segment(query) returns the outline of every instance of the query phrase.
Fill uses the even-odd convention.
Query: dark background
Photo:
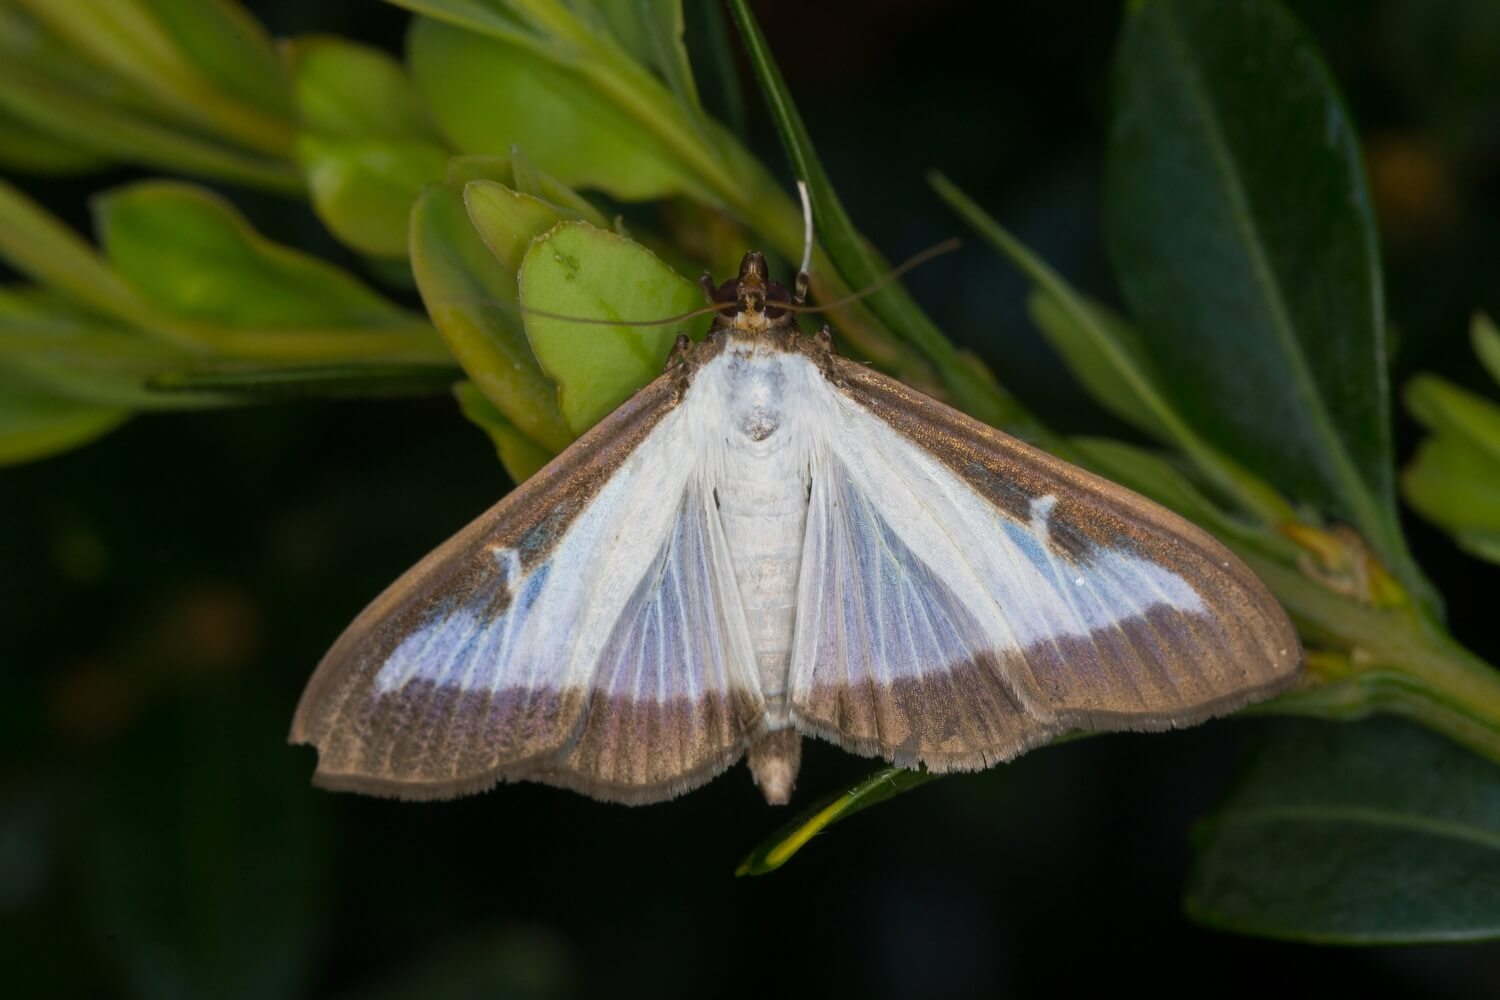
[[[487,440],[446,399],[305,405],[143,418],[82,451],[0,473],[0,967],[21,996],[216,996],[719,995],[830,992],[896,997],[1151,989],[1246,996],[1323,986],[1363,995],[1491,997],[1500,978],[1500,945],[1332,950],[1230,937],[1189,925],[1178,909],[1193,820],[1213,805],[1258,726],[1238,719],[1171,735],[1110,737],[1047,749],[989,773],[943,780],[831,830],[771,877],[732,879],[736,861],[786,817],[765,807],[741,768],[674,803],[631,810],[540,787],[510,786],[460,802],[408,805],[311,790],[312,750],[284,744],[292,709],[314,664],[354,613],[403,570],[509,488]],[[924,185],[924,169],[939,166],[1084,290],[1112,297],[1097,221],[1101,148],[1119,4],[806,3],[758,2],[763,24],[850,212],[888,256],[897,259],[962,229]],[[1365,140],[1386,253],[1398,383],[1424,369],[1482,388],[1465,339],[1472,309],[1500,310],[1500,6],[1485,0],[1347,2],[1294,4],[1326,52]],[[974,243],[910,281],[945,330],[976,349],[1026,402],[1061,429],[1119,432],[1073,385],[1023,317],[1021,280]],[[1493,617],[1500,571],[1461,556],[1440,533],[1409,520],[1415,548],[1449,600],[1455,634],[1493,662],[1500,654]],[[382,3],[251,3],[277,35],[328,30],[399,50],[407,15]],[[302,204],[226,189],[266,233],[347,261]],[[809,744],[798,804],[867,773],[870,763]],[[21,184],[73,224],[87,228],[87,194],[136,174]],[[780,151],[757,97],[747,90],[752,142],[780,170]],[[1397,415],[1403,457],[1417,439],[1409,418]]]

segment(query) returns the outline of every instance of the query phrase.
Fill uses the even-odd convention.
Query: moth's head
[[[737,277],[723,283],[713,294],[713,303],[723,305],[716,315],[716,325],[746,331],[759,331],[791,321],[791,313],[777,305],[790,303],[791,298],[785,285],[769,280],[765,256],[756,250],[745,254]]]

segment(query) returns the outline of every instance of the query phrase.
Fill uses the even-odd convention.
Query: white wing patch
[[[432,617],[397,646],[375,676],[377,693],[393,692],[416,680],[443,687],[494,692],[507,687],[562,689],[588,687],[606,645],[638,583],[660,560],[661,551],[671,538],[679,512],[676,505],[662,500],[684,495],[690,470],[675,455],[685,444],[685,428],[680,412],[671,413],[571,524],[545,561],[522,573],[522,552],[504,548],[491,550],[495,565],[487,586],[475,587],[464,602]],[[496,614],[497,590],[509,599]]]
[[[804,581],[818,578],[819,534],[841,527],[868,541],[889,532],[906,549],[905,562],[885,560],[879,564],[895,572],[932,572],[980,629],[990,649],[1016,650],[1069,637],[1083,639],[1159,603],[1189,614],[1206,610],[1199,593],[1168,568],[1122,549],[1095,549],[1085,561],[1068,562],[1049,541],[1049,520],[1058,498],[1048,494],[1031,501],[1029,522],[1009,517],[968,486],[928,452],[906,440],[877,417],[850,403],[834,404],[840,420],[815,462]],[[843,495],[849,505],[841,520],[819,520]],[[807,602],[818,596],[804,589],[799,598],[803,614],[819,612]],[[793,663],[809,660],[811,651],[800,646]],[[883,583],[861,579],[858,584],[878,592]]]

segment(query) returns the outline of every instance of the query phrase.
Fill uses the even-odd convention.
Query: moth
[[[707,288],[715,319],[701,343],[680,336],[665,371],[535,475],[397,580],[347,628],[318,667],[297,708],[291,740],[316,746],[320,785],[412,799],[452,797],[523,779],[573,789],[599,799],[636,804],[668,799],[704,783],[743,758],[768,803],[788,802],[798,770],[802,737],[823,737],[852,752],[938,772],[985,768],[1073,730],[1165,730],[1231,711],[1294,682],[1301,648],[1285,613],[1248,567],[1201,530],[1144,498],[1010,437],[834,351],[829,329],[805,336],[794,319],[806,292],[805,267],[790,295],[751,251],[733,280]]]

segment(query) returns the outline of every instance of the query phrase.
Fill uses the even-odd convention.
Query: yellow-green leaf
[[[1488,455],[1490,463],[1500,463],[1500,405],[1436,376],[1418,375],[1407,384],[1405,395],[1407,408],[1415,418],[1430,430],[1441,436],[1452,436],[1463,440],[1476,449]]]
[[[30,461],[77,447],[111,431],[129,417],[129,410],[80,402],[37,383],[18,372],[0,368],[0,466]]]
[[[506,154],[517,145],[543,170],[572,186],[598,188],[624,200],[639,200],[686,192],[703,194],[691,171],[665,146],[581,74],[533,49],[474,34],[433,19],[416,18],[407,45],[412,74],[444,134],[464,153]]]
[[[363,254],[389,259],[406,256],[408,245],[408,224],[413,204],[425,183],[443,178],[449,154],[444,145],[420,140],[394,140],[379,138],[336,138],[304,133],[297,142],[297,152],[317,214],[340,241]]]
[[[453,386],[454,394],[465,417],[486,433],[490,438],[504,467],[515,483],[522,483],[551,460],[553,453],[530,440],[494,406],[472,382],[462,381]]]
[[[437,135],[421,97],[401,63],[380,49],[332,36],[309,36],[287,43],[285,50],[292,69],[296,106],[302,132],[347,139],[368,138],[436,140]]]
[[[672,270],[647,249],[622,236],[579,222],[564,222],[532,243],[521,268],[521,305],[567,316],[611,320],[650,320],[681,314],[703,304],[701,289]],[[558,384],[561,412],[574,434],[581,434],[651,379],[659,375],[678,332],[701,336],[710,321],[707,316],[668,325],[642,326],[582,325],[531,313],[525,315],[525,327],[534,353],[543,370]]]
[[[523,194],[491,181],[472,181],[463,188],[464,203],[475,229],[508,274],[518,274],[526,251],[532,240],[550,229],[566,217],[558,208],[532,195]]]
[[[886,767],[872,774],[847,791],[825,799],[806,811],[761,843],[744,859],[736,870],[737,876],[768,874],[783,865],[815,836],[831,825],[864,809],[933,780],[938,776],[925,771]]]
[[[1489,375],[1496,383],[1500,383],[1500,331],[1488,315],[1481,313],[1474,316],[1471,327],[1471,341],[1474,352]]]
[[[1408,502],[1427,518],[1453,532],[1468,531],[1500,532],[1500,466],[1489,453],[1457,435],[1437,435],[1424,442],[1402,474],[1403,491]]]
[[[146,182],[114,190],[98,198],[95,207],[101,241],[114,269],[153,302],[177,316],[229,326],[374,326],[411,323],[412,317],[345,272],[323,260],[270,241],[253,230],[241,214],[221,198],[201,188],[174,182]]]
[[[543,373],[531,351],[518,313],[506,305],[516,300],[515,274],[497,261],[474,230],[459,195],[446,185],[429,185],[414,205],[411,224],[411,261],[423,301],[448,346],[469,377],[504,417],[540,446],[556,453],[566,447],[574,437],[559,412],[556,387]]]

